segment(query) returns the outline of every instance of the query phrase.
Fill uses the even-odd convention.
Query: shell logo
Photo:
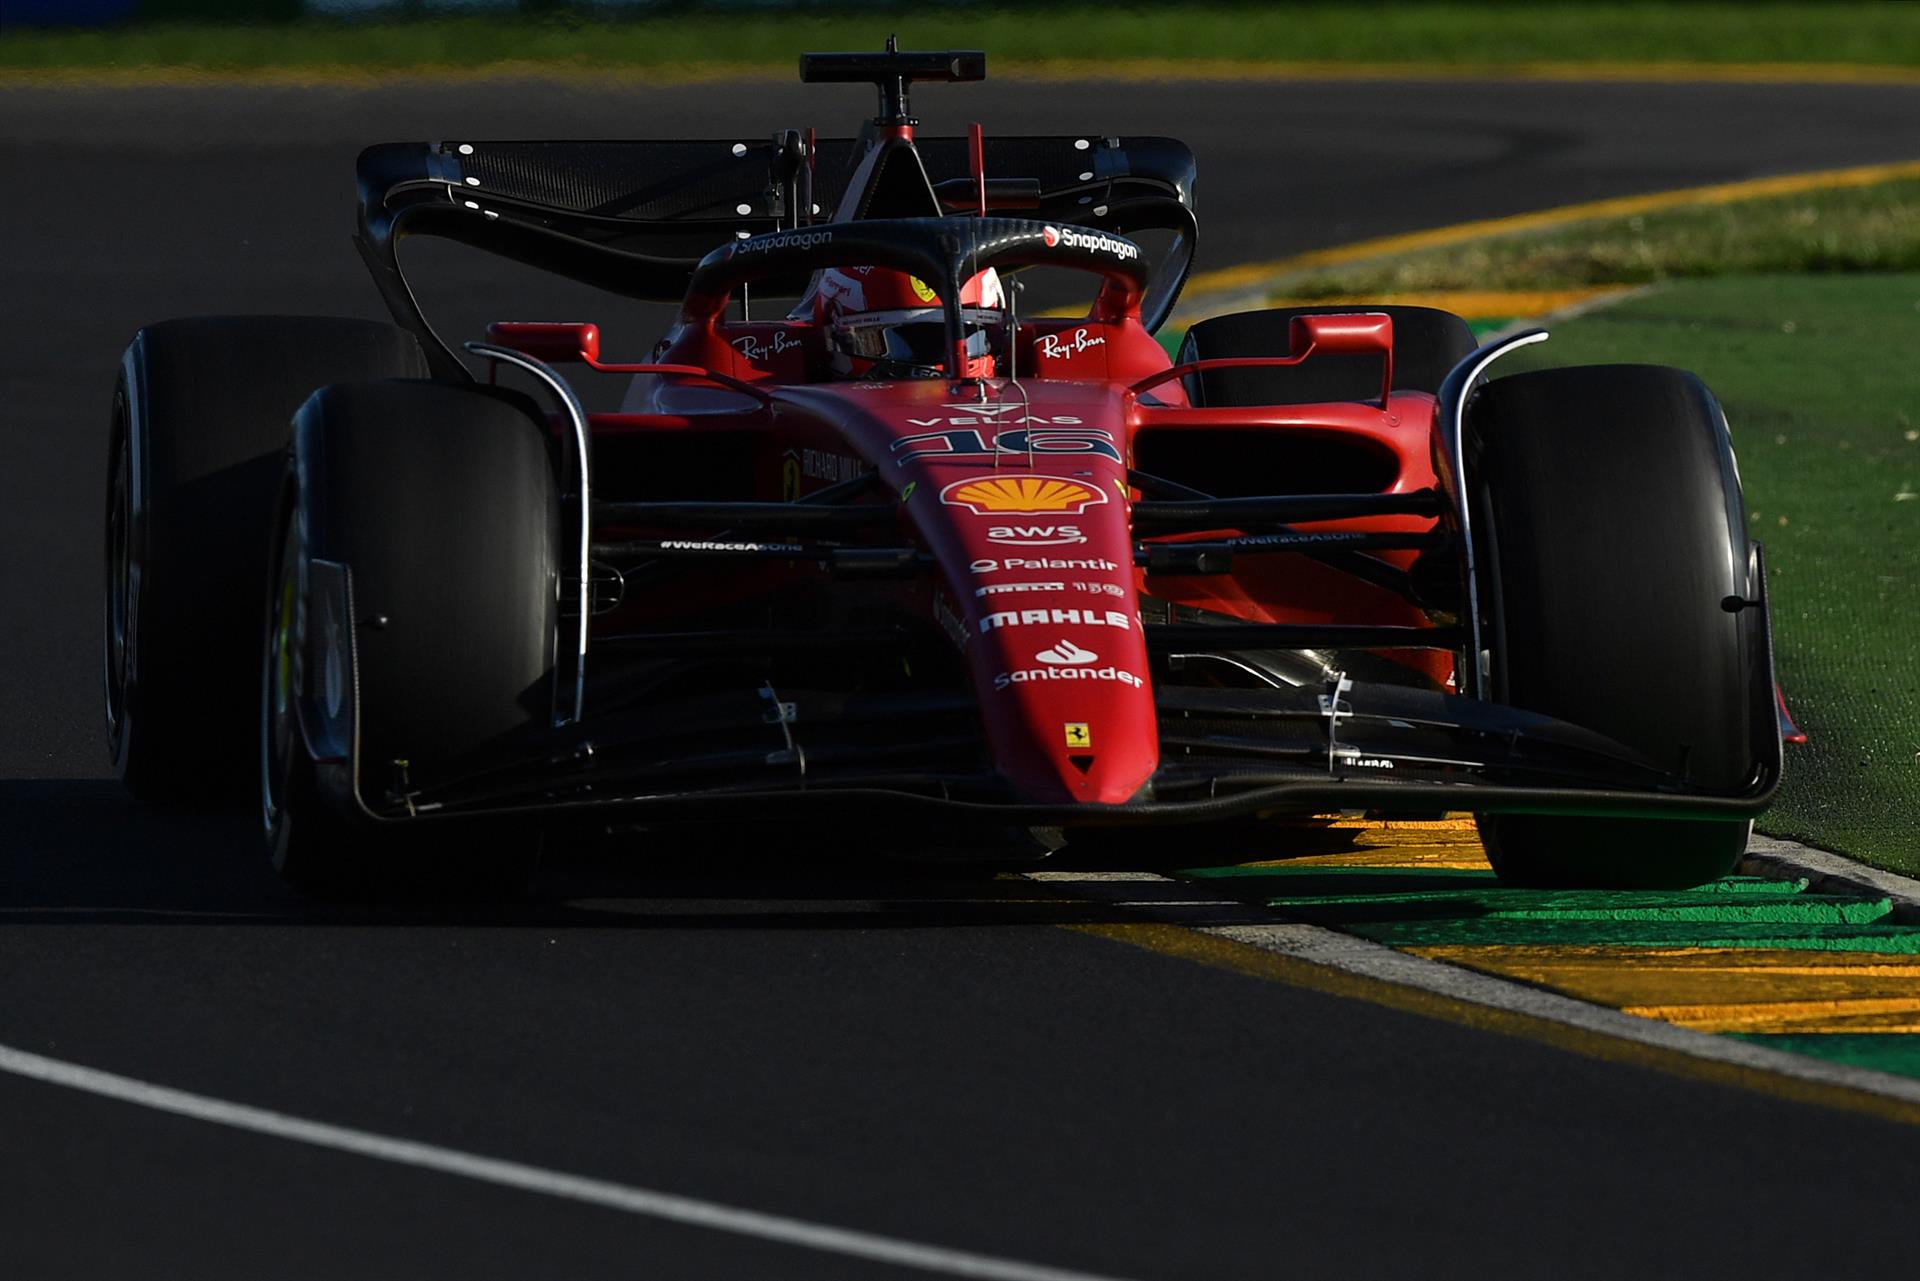
[[[1022,475],[971,479],[950,484],[942,491],[941,498],[946,505],[967,507],[976,514],[1079,514],[1087,508],[1107,502],[1105,493],[1094,486],[1075,480],[1049,476]]]

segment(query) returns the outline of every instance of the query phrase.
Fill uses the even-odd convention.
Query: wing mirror
[[[1393,385],[1393,324],[1389,314],[1374,312],[1300,315],[1293,318],[1289,328],[1290,354],[1302,360],[1309,355],[1338,354],[1379,356],[1383,362],[1381,404],[1385,407]]]
[[[600,352],[600,334],[596,324],[585,322],[494,322],[487,329],[489,339],[523,354],[548,363],[597,363]]]

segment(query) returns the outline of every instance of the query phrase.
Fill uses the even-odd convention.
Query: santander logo
[[[1092,663],[1098,660],[1098,653],[1080,648],[1064,638],[1052,648],[1038,652],[1035,656],[1038,661],[1053,665],[1082,665]]]

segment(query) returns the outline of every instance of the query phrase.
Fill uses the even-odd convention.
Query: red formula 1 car
[[[149,326],[126,353],[115,409],[108,516],[107,705],[115,761],[140,796],[209,796],[257,776],[276,865],[306,887],[363,891],[396,867],[493,876],[557,827],[636,832],[666,821],[847,815],[898,832],[1215,823],[1275,814],[1476,812],[1497,871],[1519,884],[1693,884],[1729,870],[1781,773],[1761,550],[1748,542],[1729,435],[1715,399],[1691,374],[1651,366],[1554,369],[1487,380],[1488,367],[1539,331],[1479,347],[1458,317],[1404,306],[1265,310],[1197,323],[1171,359],[1152,333],[1171,311],[1193,253],[1193,162],[1184,144],[1156,137],[919,138],[908,110],[912,81],[982,79],[982,54],[889,52],[805,56],[803,79],[876,82],[881,112],[854,140],[789,130],[767,141],[387,144],[362,153],[360,245],[399,326],[317,318],[198,318]],[[406,234],[447,236],[636,298],[679,302],[678,319],[644,362],[603,362],[594,324],[500,323],[457,355],[424,322],[394,254]],[[1085,283],[1084,315],[1021,315],[1022,287],[1051,275]],[[586,413],[572,379],[626,379],[620,411]]]

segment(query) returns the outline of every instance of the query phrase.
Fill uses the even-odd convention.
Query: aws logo
[[[998,525],[990,527],[987,534],[988,541],[1015,546],[1039,546],[1081,544],[1088,541],[1079,525]]]
[[[977,479],[955,482],[941,491],[941,501],[947,505],[965,507],[980,515],[1013,513],[1078,515],[1089,507],[1105,503],[1108,499],[1103,491],[1077,480],[1041,475],[1020,475]]]

